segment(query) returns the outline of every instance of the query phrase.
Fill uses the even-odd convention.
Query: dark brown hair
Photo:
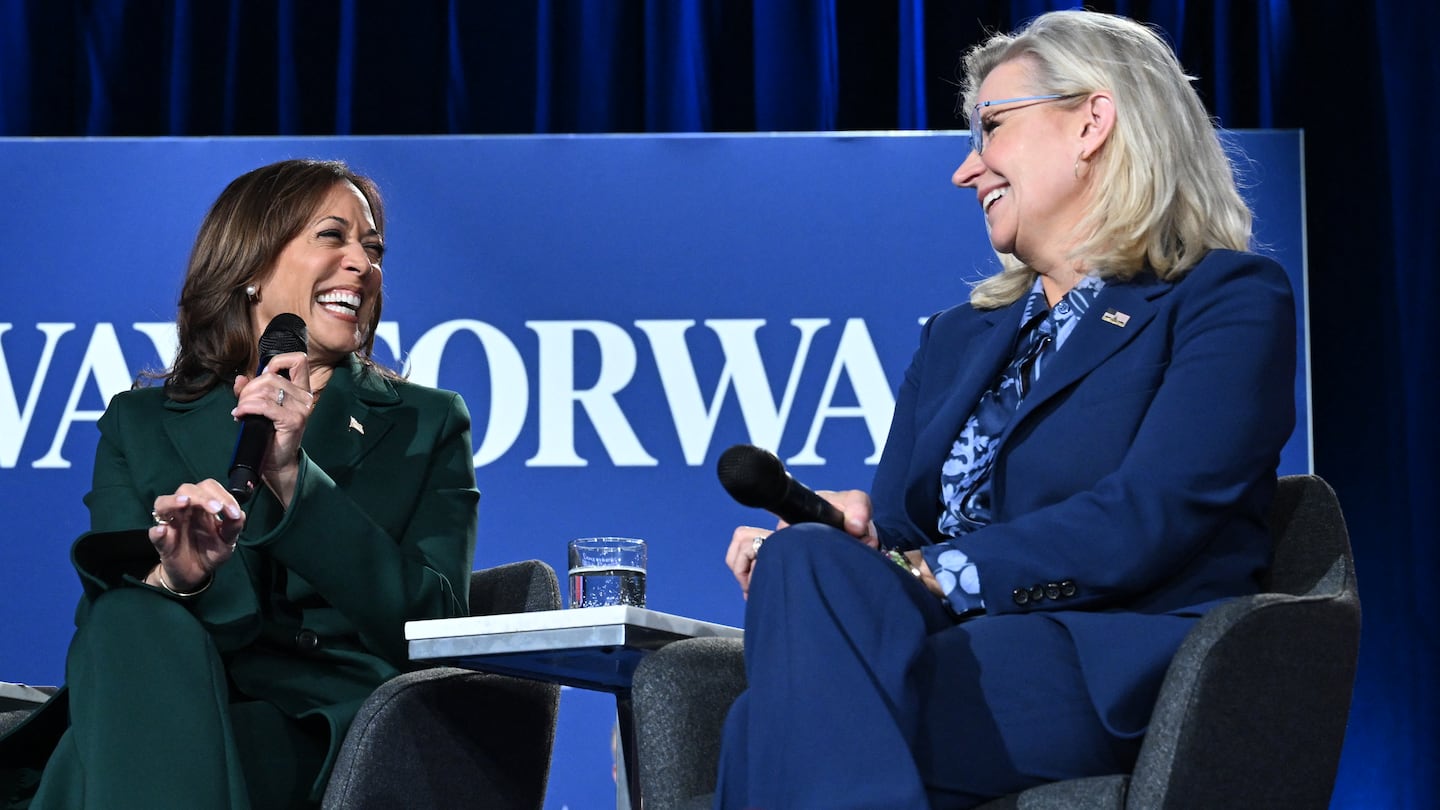
[[[201,225],[191,253],[178,305],[177,323],[179,348],[173,365],[164,376],[166,395],[178,401],[194,401],[221,383],[230,384],[238,373],[252,373],[259,361],[246,286],[262,284],[285,246],[297,236],[329,191],[342,182],[352,183],[368,201],[377,231],[383,236],[385,226],[383,204],[376,184],[339,161],[292,159],[257,168],[233,180],[212,204]],[[371,359],[375,331],[381,316],[383,294],[377,294],[369,323],[364,325],[364,341],[357,353],[366,367],[394,377]]]

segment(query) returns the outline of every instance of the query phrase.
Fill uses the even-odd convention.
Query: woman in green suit
[[[31,808],[273,808],[310,806],[318,801],[347,728],[364,698],[406,666],[405,621],[467,614],[467,584],[474,548],[477,501],[467,409],[458,395],[406,383],[370,359],[382,301],[383,209],[376,185],[339,162],[287,160],[249,172],[227,186],[202,222],[178,304],[179,351],[161,386],[141,387],[114,397],[102,418],[89,507],[92,531],[77,540],[71,555],[84,587],[67,664],[66,689],[0,744],[0,768],[22,763],[43,771]],[[242,507],[224,486],[242,416],[261,415],[275,424],[255,495]],[[284,312],[300,316],[308,326],[308,351],[276,355],[258,375],[257,339],[271,319]]]

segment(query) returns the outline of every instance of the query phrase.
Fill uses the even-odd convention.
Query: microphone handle
[[[229,472],[228,490],[242,506],[251,497],[260,480],[259,467],[263,461],[274,433],[274,423],[266,417],[252,414],[242,418],[242,423],[234,453],[234,461]]]
[[[799,482],[790,477],[784,497],[772,511],[788,524],[809,523],[821,523],[845,531],[844,516],[839,509]]]
[[[251,414],[242,418],[228,478],[227,489],[241,506],[250,499],[260,482],[260,468],[267,454],[274,431],[273,421],[261,415]],[[271,357],[264,357],[257,373],[262,373]],[[289,380],[288,370],[279,370],[277,375]]]

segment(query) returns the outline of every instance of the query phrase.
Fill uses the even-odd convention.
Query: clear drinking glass
[[[569,607],[574,608],[619,605],[645,607],[646,545],[643,539],[614,537],[592,537],[571,540],[568,549],[569,589]]]

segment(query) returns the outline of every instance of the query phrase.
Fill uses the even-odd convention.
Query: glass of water
[[[621,605],[645,607],[646,545],[644,540],[633,538],[607,537],[592,537],[572,540],[569,544],[568,562],[569,578],[569,606],[573,608]]]

